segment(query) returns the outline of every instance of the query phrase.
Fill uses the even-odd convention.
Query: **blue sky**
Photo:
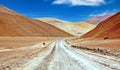
[[[112,14],[117,12],[120,11],[120,0],[0,0],[0,4],[5,6],[25,16],[32,18],[38,18],[47,17],[56,18],[68,21],[76,22],[83,21],[87,19],[92,17],[97,16],[103,15],[109,13],[107,14]]]

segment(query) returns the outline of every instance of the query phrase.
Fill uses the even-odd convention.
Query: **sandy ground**
[[[75,38],[71,38],[65,41],[67,42],[67,43],[71,45],[71,46],[75,48],[87,50],[92,51],[98,53],[100,53],[104,55],[109,55],[113,56],[120,57],[120,40],[118,39],[109,39],[105,40],[101,39],[93,39],[95,40],[87,39],[83,39]]]
[[[59,39],[59,37],[0,37],[0,50],[5,49],[10,49],[24,47],[28,47],[36,44],[42,42],[54,40]]]
[[[47,38],[41,37],[43,38],[39,37],[35,37],[31,38],[33,37],[28,38],[30,37],[26,38],[28,37],[24,38],[25,37],[21,38],[23,37],[17,38],[19,37],[13,38],[14,37],[10,38],[12,37],[6,38],[2,38],[1,36],[0,41],[0,70],[17,70],[15,69],[20,67],[31,60],[32,59],[36,57],[41,54],[42,54],[46,51],[48,51],[50,47],[49,46],[51,43],[57,39],[59,39],[55,37],[55,38],[53,37],[49,38],[45,37]],[[47,43],[45,44],[47,45],[43,45],[43,42]]]

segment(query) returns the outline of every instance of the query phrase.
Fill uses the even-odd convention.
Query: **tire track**
[[[55,50],[55,45],[53,49],[49,54],[50,55],[48,55],[44,58],[40,64],[35,70],[48,70],[48,67],[54,56]]]

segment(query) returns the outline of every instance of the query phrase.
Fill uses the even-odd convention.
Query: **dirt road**
[[[43,58],[39,57],[39,56],[34,59],[33,62],[32,62],[23,68],[21,69],[24,70],[120,70],[120,61],[108,56],[104,56],[99,54],[94,53],[81,50],[79,50],[72,48],[67,44],[65,43],[64,38],[63,40],[59,40],[51,44],[52,47],[53,45],[53,47],[50,51],[45,54]]]

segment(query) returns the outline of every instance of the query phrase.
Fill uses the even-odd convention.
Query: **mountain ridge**
[[[47,23],[57,27],[58,28],[59,28],[65,31],[66,32],[67,32],[75,36],[79,36],[89,31],[95,27],[96,25],[91,24],[84,22],[70,22],[62,20],[61,20],[54,18],[36,18],[36,19],[44,22],[48,22]]]
[[[99,16],[98,16],[85,20],[85,22],[90,23],[96,25],[97,25],[104,20],[113,15],[114,14],[107,14]]]

